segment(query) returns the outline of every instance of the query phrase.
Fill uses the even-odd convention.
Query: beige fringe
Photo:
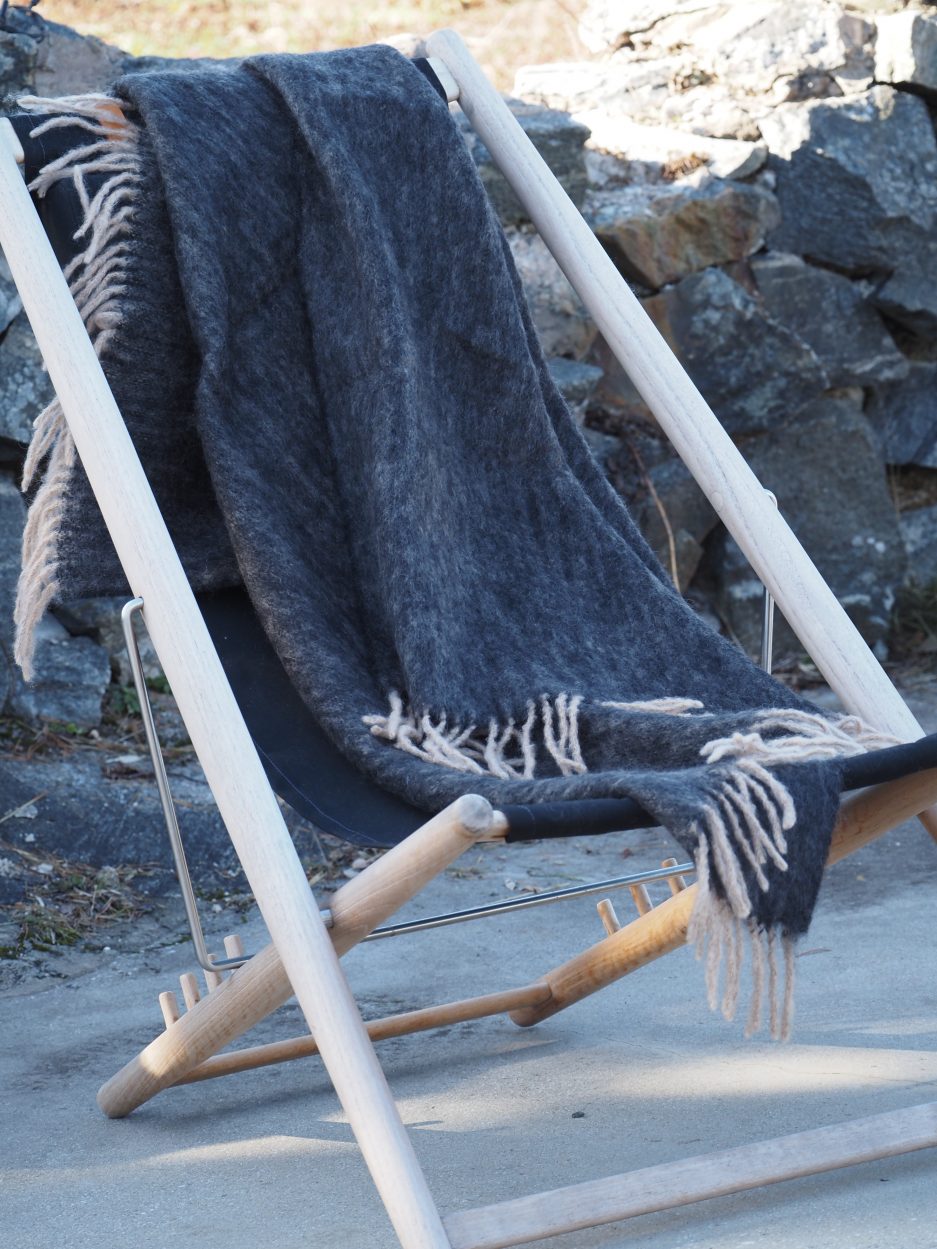
[[[750,1037],[760,1026],[764,999],[767,995],[771,1036],[784,1041],[790,1037],[793,1016],[794,950],[791,938],[780,938],[783,978],[779,966],[779,938],[751,921],[753,906],[740,865],[743,859],[751,869],[760,890],[767,891],[768,881],[764,868],[769,859],[779,871],[787,871],[785,832],[796,823],[794,804],[785,786],[767,770],[770,766],[853,755],[894,744],[898,741],[852,716],[826,717],[806,711],[778,709],[764,712],[755,721],[750,731],[711,741],[700,750],[706,762],[732,764],[703,814],[705,836],[700,834],[696,857],[700,889],[687,934],[705,964],[708,996],[712,1009],[718,1006],[720,970],[725,972],[721,1006],[726,1019],[733,1018],[738,1003],[744,948],[747,943],[752,953],[752,995],[745,1032]],[[711,883],[711,870],[717,870],[726,900],[716,895]]]
[[[696,711],[703,711],[704,705],[701,701],[694,699],[673,697],[631,702],[607,701],[601,702],[599,706],[621,710],[677,715],[686,715]]]
[[[492,718],[486,727],[450,725],[444,716],[436,724],[428,714],[420,714],[404,703],[398,691],[390,691],[388,715],[366,715],[363,720],[373,734],[416,757],[466,773],[487,774],[503,779],[531,779],[535,774],[537,757],[534,734],[539,724],[546,751],[563,776],[586,772],[579,740],[578,718],[582,697],[562,693],[552,700],[544,694],[538,706],[532,701],[527,703],[525,720],[519,726],[512,717],[504,726]]]
[[[781,873],[787,871],[787,832],[797,823],[792,795],[768,768],[776,765],[852,755],[894,744],[896,740],[850,715],[833,718],[798,710],[775,709],[759,714],[750,731],[708,741],[699,753],[706,762],[723,764],[696,829],[698,841],[696,856],[699,888],[687,934],[704,964],[709,1004],[731,1020],[737,1010],[746,945],[751,950],[752,986],[745,1035],[750,1036],[759,1029],[766,1002],[771,1036],[777,1040],[789,1040],[793,1019],[794,941],[763,929],[751,918],[755,910],[743,866],[747,864],[758,890],[769,890],[768,864]],[[363,717],[372,733],[425,760],[460,770],[503,778],[534,777],[536,762],[533,733],[539,721],[545,748],[564,776],[588,770],[580,749],[578,719],[583,697],[564,694],[528,704],[526,722],[519,730],[512,719],[503,729],[493,719],[486,730],[435,723],[426,715],[418,717],[395,692],[390,695],[390,714]],[[702,711],[703,704],[694,699],[670,698],[630,703],[605,703],[601,706],[682,716]],[[713,889],[712,872],[717,873],[725,899]]]
[[[128,246],[126,242],[140,178],[137,128],[124,118],[115,99],[98,94],[48,99],[26,96],[17,100],[20,109],[49,116],[30,133],[33,138],[57,127],[76,126],[89,132],[92,141],[47,164],[28,188],[41,197],[57,181],[67,177],[74,183],[83,211],[83,220],[74,237],[85,244],[63,272],[99,359],[119,326]],[[24,467],[22,489],[28,490],[43,460],[49,456],[44,477],[31,506],[23,536],[21,572],[14,615],[16,630],[14,654],[26,680],[32,680],[36,626],[58,592],[58,536],[77,451],[57,397],[37,418]],[[110,174],[92,198],[85,179],[92,174]]]

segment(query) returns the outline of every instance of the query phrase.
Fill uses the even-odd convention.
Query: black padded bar
[[[515,842],[583,835],[595,835],[653,826],[658,822],[633,799],[592,799],[532,805],[505,806],[500,809],[510,825],[505,841]],[[843,764],[843,788],[844,792],[899,779],[929,768],[937,768],[937,733],[915,741],[848,758]]]

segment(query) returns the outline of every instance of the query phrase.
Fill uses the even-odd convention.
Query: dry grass
[[[585,0],[391,0],[381,5],[372,0],[266,0],[110,0],[42,0],[39,11],[46,17],[97,36],[136,55],[199,56],[237,56],[268,52],[299,52],[360,45],[406,33],[424,35],[446,25],[458,29],[500,89],[509,90],[519,65],[582,57],[585,53],[575,30]]]

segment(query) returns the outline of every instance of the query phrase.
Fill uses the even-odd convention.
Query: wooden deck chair
[[[937,1104],[932,1103],[441,1217],[373,1052],[371,1040],[508,1010],[521,1026],[535,1023],[684,943],[696,887],[683,887],[688,865],[669,865],[656,874],[672,881],[672,897],[622,928],[606,908],[608,937],[529,986],[363,1025],[337,958],[362,940],[472,844],[570,832],[602,832],[650,822],[634,803],[562,803],[563,809],[494,811],[482,798],[467,795],[399,840],[413,816],[402,808],[386,815],[398,844],[337,892],[328,914],[321,913],[307,883],[258,752],[211,636],[224,652],[238,630],[254,627],[236,603],[197,604],[50,244],[22,179],[23,147],[9,120],[0,123],[0,240],[87,473],[136,599],[124,610],[127,630],[140,609],[274,944],[245,961],[234,943],[223,961],[201,951],[210,991],[201,1001],[193,977],[183,979],[188,1011],[179,1018],[173,1000],[163,997],[167,1029],[101,1089],[98,1100],[106,1114],[121,1117],[167,1086],[319,1051],[404,1249],[492,1249],[937,1144]],[[850,774],[849,784],[865,788],[843,801],[829,859],[834,862],[915,814],[937,838],[937,754],[789,529],[580,216],[457,36],[444,30],[428,40],[432,71],[450,100],[459,102],[640,392],[845,707],[911,744],[867,755]],[[310,1029],[309,1037],[226,1055],[218,1052],[292,994],[296,995]],[[367,800],[346,822],[352,833],[375,815]]]

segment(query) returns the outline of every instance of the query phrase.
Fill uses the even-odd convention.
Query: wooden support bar
[[[180,978],[180,984],[182,989],[183,997],[187,1011],[192,1009],[200,1000],[201,997],[196,976],[194,973],[184,973]]]
[[[178,1021],[180,1017],[180,1011],[177,998],[174,992],[170,991],[165,991],[159,994],[159,1005],[166,1028],[170,1027]]]
[[[849,710],[904,740],[916,740],[924,732],[785,520],[583,218],[457,34],[443,29],[426,39],[427,54],[444,62],[459,87],[459,104],[575,290],[592,315],[609,346],[818,667]],[[937,811],[926,817],[926,825],[937,841]]]
[[[549,999],[549,988],[544,984],[535,984],[521,988],[477,997],[417,1010],[367,1022],[366,1027],[372,1042],[499,1014],[525,1006],[535,1006]],[[211,1057],[181,1078],[177,1084],[187,1084],[318,1054],[318,1047],[310,1035],[234,1051]]]
[[[271,944],[230,975],[222,986],[182,1017],[176,1026],[159,1036],[99,1090],[98,1103],[108,1117],[124,1116],[232,1042],[291,997],[291,986],[276,949]],[[471,795],[461,798],[374,862],[335,894],[331,902],[333,922],[330,934],[336,953],[343,954],[372,929],[382,923],[460,855],[464,849],[487,836],[497,815],[486,801]]]
[[[687,885],[685,879],[681,876],[672,876],[668,878],[668,883],[671,893],[674,895],[686,889]],[[677,866],[679,861],[675,858],[668,858],[662,862],[662,867],[668,868]]]
[[[239,935],[231,934],[224,937],[224,947],[227,958],[232,959],[242,958],[244,954],[243,943]]]
[[[622,926],[612,903],[610,899],[606,898],[601,900],[597,903],[597,910],[604,928],[608,935],[620,930]]]
[[[548,1003],[511,1012],[512,1021],[524,1028],[535,1024],[684,944],[699,885],[694,884],[670,897],[660,905],[543,976],[552,993]],[[937,797],[937,769],[933,769],[863,791],[845,800],[833,836],[827,864],[834,863],[930,805]]]
[[[451,1215],[443,1221],[453,1249],[501,1249],[535,1240],[815,1174],[937,1146],[937,1103],[928,1103],[630,1172]]]
[[[648,914],[654,907],[647,889],[643,884],[639,884],[628,887],[639,915],[643,916]]]

